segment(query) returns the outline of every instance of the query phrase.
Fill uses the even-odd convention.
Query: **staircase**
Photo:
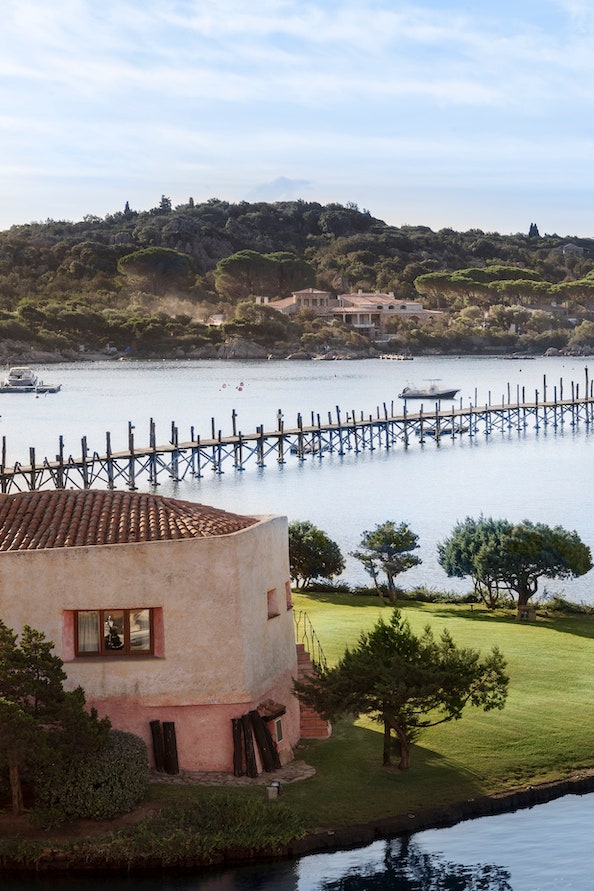
[[[300,703],[300,736],[304,739],[326,739],[330,737],[331,733],[331,724],[325,720],[316,712],[303,703]],[[303,643],[296,643],[298,668],[297,679],[301,681],[316,672],[309,653],[307,652]]]

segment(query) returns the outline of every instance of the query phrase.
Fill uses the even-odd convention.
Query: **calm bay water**
[[[137,445],[147,444],[150,417],[157,423],[157,442],[168,442],[172,421],[178,425],[181,440],[189,439],[191,426],[203,437],[210,436],[212,416],[224,435],[232,432],[231,413],[237,411],[237,429],[247,434],[260,424],[274,430],[279,408],[290,427],[300,412],[306,425],[313,411],[326,420],[329,411],[375,413],[376,406],[391,405],[404,385],[439,378],[448,386],[458,386],[464,405],[500,402],[508,394],[544,395],[544,379],[551,397],[555,386],[569,395],[572,380],[584,391],[586,360],[544,359],[522,362],[467,358],[423,358],[408,362],[370,361],[335,363],[108,362],[65,364],[39,369],[46,382],[62,382],[61,393],[40,397],[3,394],[0,398],[0,430],[6,438],[9,461],[28,463],[29,447],[35,447],[37,460],[54,457],[62,434],[66,454],[80,455],[80,438],[86,435],[90,451],[104,452],[106,431],[110,431],[114,450],[128,446],[128,422],[132,422]],[[594,551],[594,515],[590,508],[592,476],[592,434],[583,426],[575,430],[497,434],[488,439],[444,441],[380,452],[332,456],[238,471],[175,483],[164,478],[158,492],[242,513],[285,514],[290,520],[310,519],[337,541],[344,554],[357,547],[362,532],[387,519],[408,522],[420,538],[421,566],[403,576],[403,583],[468,591],[469,582],[447,579],[437,563],[435,547],[458,520],[481,513],[513,520],[524,518],[574,528]],[[3,883],[5,891],[53,888],[57,891],[93,891],[107,884],[116,891],[209,891],[383,889],[398,891],[476,891],[546,891],[553,888],[586,890],[593,887],[594,855],[589,837],[594,810],[594,796],[572,796],[529,810],[468,822],[452,828],[415,834],[410,840],[379,842],[363,849],[202,875],[101,881],[93,879]],[[591,573],[579,580],[547,583],[547,588],[573,600],[594,603]],[[358,564],[349,558],[345,578],[353,584],[367,581]]]
[[[584,393],[586,360],[546,359],[511,361],[489,358],[421,358],[408,362],[368,360],[349,362],[103,362],[50,366],[39,371],[47,382],[62,382],[62,392],[41,397],[4,394],[0,397],[0,429],[6,437],[8,460],[28,463],[30,447],[35,447],[37,460],[56,457],[59,435],[63,435],[66,456],[81,454],[81,437],[86,436],[90,451],[105,452],[105,433],[109,430],[114,451],[128,447],[128,421],[133,424],[136,445],[148,444],[149,418],[155,419],[158,443],[169,441],[172,421],[178,425],[180,440],[189,439],[191,427],[204,438],[211,435],[212,417],[223,435],[232,433],[232,411],[237,413],[237,430],[247,433],[262,424],[266,430],[276,429],[278,409],[283,413],[286,426],[294,425],[299,412],[307,425],[313,412],[324,420],[339,406],[343,416],[353,411],[367,415],[401,404],[396,395],[404,385],[439,378],[444,385],[461,387],[458,400],[480,405],[523,394],[543,399],[545,379],[549,398],[555,386],[569,396],[573,380]],[[594,551],[594,515],[590,510],[592,434],[583,425],[576,431],[567,425],[562,432],[528,430],[520,436],[514,431],[486,438],[446,440],[381,452],[314,457],[301,463],[294,459],[279,467],[271,456],[266,469],[248,468],[176,483],[163,476],[158,492],[210,504],[241,513],[284,514],[291,520],[308,519],[325,530],[339,545],[345,556],[358,546],[362,532],[388,519],[407,522],[419,536],[422,564],[402,577],[403,584],[461,591],[470,590],[468,581],[448,579],[436,561],[436,543],[448,535],[456,521],[479,514],[560,524],[577,532]],[[546,583],[546,589],[579,602],[594,602],[591,573],[581,579]],[[348,558],[345,580],[355,584],[369,582],[358,562]]]

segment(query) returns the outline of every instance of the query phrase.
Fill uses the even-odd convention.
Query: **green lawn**
[[[505,710],[486,713],[469,707],[462,719],[426,731],[412,751],[411,771],[404,773],[381,766],[382,746],[381,728],[364,722],[338,722],[329,741],[307,743],[297,754],[318,769],[316,778],[287,787],[285,801],[300,811],[310,826],[325,827],[357,823],[522,786],[529,782],[541,782],[563,777],[594,764],[594,671],[594,616],[540,617],[535,624],[519,624],[510,610],[491,613],[477,606],[404,602],[399,606],[415,631],[429,624],[437,635],[446,626],[456,642],[486,651],[496,644],[507,659],[511,685]],[[295,609],[306,610],[330,663],[340,657],[346,645],[352,643],[382,615],[387,618],[391,609],[374,598],[361,598],[350,595],[295,596]]]

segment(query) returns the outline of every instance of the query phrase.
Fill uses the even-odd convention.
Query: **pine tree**
[[[95,710],[86,711],[84,693],[80,687],[73,691],[65,691],[63,684],[67,677],[61,659],[52,652],[53,644],[46,639],[44,634],[26,625],[23,629],[19,646],[16,635],[0,618],[0,763],[8,766],[14,814],[20,814],[24,809],[21,779],[22,770],[28,767],[34,774],[36,765],[43,763],[48,757],[68,757],[74,752],[99,748],[105,744],[110,723],[107,719],[99,720]]]

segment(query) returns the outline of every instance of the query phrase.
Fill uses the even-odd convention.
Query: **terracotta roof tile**
[[[204,537],[233,533],[257,523],[255,518],[238,515],[197,503],[168,498],[147,493],[106,490],[49,490],[0,495],[0,551],[8,551],[83,546]]]

